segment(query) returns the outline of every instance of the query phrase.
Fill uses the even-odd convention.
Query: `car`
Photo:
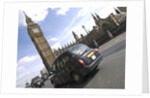
[[[31,81],[31,87],[34,88],[41,88],[44,84],[42,80],[39,76],[34,77]]]
[[[48,74],[46,73],[44,73],[41,77],[42,80],[45,81],[48,79]]]
[[[83,44],[78,44],[68,49],[58,56],[54,62],[53,61],[52,70],[53,74],[50,79],[51,82],[54,86],[55,87],[59,86],[63,84],[65,84],[69,82],[74,81],[78,83],[82,83],[82,80],[83,82],[85,76],[89,73],[95,69],[96,69],[100,62],[103,58],[101,54],[100,54],[98,49],[94,49],[90,48],[87,46]]]
[[[27,82],[25,87],[28,88],[30,88],[31,87],[29,83]]]

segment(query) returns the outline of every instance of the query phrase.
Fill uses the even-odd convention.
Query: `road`
[[[126,42],[125,37],[126,39],[126,33],[124,33],[120,35],[111,40],[103,45],[99,47],[99,50],[103,56],[103,61],[99,63],[98,69],[97,69],[93,72],[86,76],[84,82],[80,84],[78,84],[74,82],[61,86],[64,88],[107,88],[124,89],[125,87],[125,50]],[[44,84],[43,88],[53,88],[52,84],[50,83],[49,78],[46,82],[45,80],[45,86]]]

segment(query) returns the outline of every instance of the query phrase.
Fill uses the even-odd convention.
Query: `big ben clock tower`
[[[52,66],[52,63],[55,59],[55,57],[50,46],[49,45],[43,34],[42,30],[41,30],[39,25],[33,22],[31,18],[26,15],[25,12],[24,12],[26,20],[28,33],[37,50],[41,57],[44,64],[47,69],[47,70],[51,70]]]

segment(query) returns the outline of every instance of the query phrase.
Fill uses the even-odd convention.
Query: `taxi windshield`
[[[71,53],[79,55],[83,54],[88,48],[89,50],[89,47],[85,45],[82,44],[78,44],[80,45],[77,45],[71,48],[70,51]]]

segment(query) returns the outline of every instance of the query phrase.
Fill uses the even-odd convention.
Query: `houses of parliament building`
[[[38,24],[34,23],[30,17],[28,17],[24,12],[26,19],[28,33],[38,52],[47,70],[51,70],[53,61],[62,53],[67,49],[79,43],[85,44],[90,47],[93,48],[98,47],[112,39],[118,35],[125,32],[126,30],[126,7],[118,7],[114,9],[116,13],[116,14],[111,13],[109,16],[104,19],[102,19],[99,15],[95,13],[96,14],[91,14],[92,17],[95,23],[95,25],[91,31],[89,31],[83,26],[81,27],[85,30],[86,34],[87,35],[82,35],[82,33],[80,39],[77,34],[73,31],[72,32],[73,35],[75,39],[75,42],[69,43],[63,47],[56,50],[52,50],[52,49],[45,38],[43,33]]]

